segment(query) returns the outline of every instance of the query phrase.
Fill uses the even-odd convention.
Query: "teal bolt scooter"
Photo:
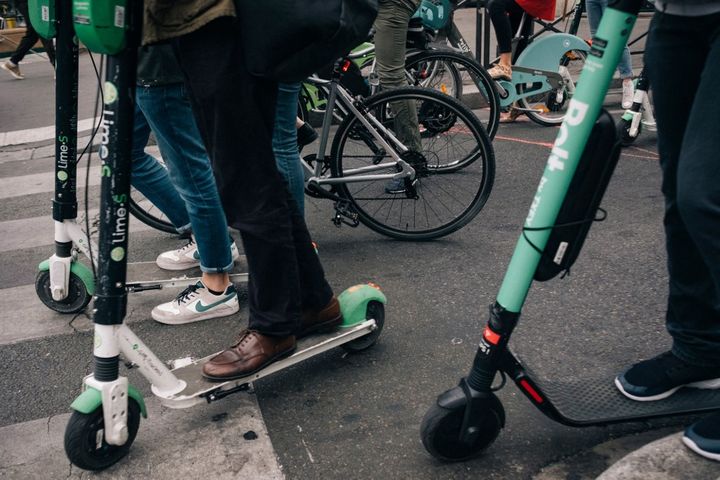
[[[355,285],[339,295],[344,324],[336,332],[308,337],[300,341],[294,354],[250,376],[230,381],[210,382],[201,375],[202,367],[213,355],[199,359],[185,358],[171,362],[169,369],[123,321],[126,313],[127,300],[128,198],[130,188],[131,146],[136,57],[142,14],[142,0],[75,0],[72,4],[72,17],[77,38],[92,51],[107,55],[102,127],[103,132],[99,155],[102,161],[101,198],[98,256],[98,280],[94,297],[94,372],[83,380],[83,392],[71,404],[73,412],[66,428],[64,441],[66,454],[73,464],[86,470],[102,470],[116,463],[128,453],[138,430],[141,416],[147,415],[143,397],[119,371],[120,360],[136,368],[152,384],[151,391],[169,408],[186,408],[200,403],[213,402],[233,393],[247,391],[251,382],[339,346],[351,351],[365,350],[375,343],[383,327],[386,298],[377,286],[371,284]]]
[[[477,456],[492,444],[505,424],[506,418],[502,403],[495,393],[504,384],[506,376],[511,378],[530,402],[552,420],[571,426],[593,426],[648,419],[656,417],[706,412],[720,408],[720,390],[683,389],[665,400],[654,402],[636,402],[625,397],[615,387],[612,378],[571,382],[541,378],[511,352],[509,342],[532,282],[548,280],[568,269],[576,259],[592,222],[598,219],[599,205],[618,159],[620,147],[612,116],[600,109],[612,76],[644,0],[619,0],[610,3],[605,12],[578,82],[576,94],[570,101],[567,114],[561,126],[496,300],[493,304],[469,374],[458,386],[441,394],[425,415],[421,427],[421,439],[429,454],[444,461],[463,461]],[[494,389],[493,382],[499,372],[503,384]]]
[[[86,309],[95,291],[95,279],[92,269],[78,259],[81,253],[95,266],[98,261],[98,247],[89,237],[78,222],[77,179],[78,65],[78,42],[73,26],[72,3],[55,0],[29,0],[29,11],[32,23],[40,35],[48,39],[56,38],[56,52],[55,169],[54,173],[55,185],[52,214],[54,225],[55,253],[39,264],[35,287],[38,298],[49,308],[59,313],[76,313]],[[179,274],[160,269],[152,262],[135,262],[128,264],[130,278],[139,279],[125,283],[125,288],[130,292],[183,287],[196,283],[202,274],[198,268]],[[231,281],[238,283],[247,283],[246,264],[245,256],[240,256],[230,274]]]

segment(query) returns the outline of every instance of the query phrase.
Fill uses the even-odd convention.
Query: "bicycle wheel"
[[[579,50],[570,50],[564,54],[559,63],[558,70],[562,80],[558,86],[552,90],[524,97],[518,100],[520,107],[526,109],[524,113],[532,120],[541,125],[548,126],[555,126],[561,124],[567,111],[570,101],[574,94],[577,86],[577,82],[585,63],[586,52]],[[539,87],[536,85],[521,85],[521,92],[526,92],[530,89]]]
[[[132,215],[139,220],[149,226],[160,231],[175,234],[178,232],[173,225],[162,212],[149,200],[137,190],[132,187],[129,205],[129,209]]]
[[[406,180],[402,189],[392,188],[393,180],[372,178],[377,175],[394,173],[402,169],[380,144],[374,134],[387,139],[387,133],[376,127],[370,132],[356,116],[348,116],[338,128],[331,150],[331,171],[333,177],[345,177],[348,181],[337,186],[338,193],[361,222],[376,232],[401,240],[428,240],[448,235],[469,223],[482,209],[492,189],[495,169],[493,148],[482,124],[470,109],[452,97],[430,89],[418,88],[401,88],[380,93],[364,100],[365,119],[371,115],[380,122],[387,131],[400,138],[394,125],[393,106],[401,102],[414,102],[417,110],[421,147],[420,151],[409,150],[400,156],[414,167],[416,176],[413,182]],[[359,172],[355,169],[386,164],[385,168],[371,172]],[[353,176],[364,175],[362,179]]]
[[[454,97],[461,101],[475,112],[492,140],[499,126],[500,102],[494,83],[483,67],[471,58],[455,52],[443,50],[429,50],[411,54],[406,60],[406,71],[411,82],[415,85],[434,89]]]

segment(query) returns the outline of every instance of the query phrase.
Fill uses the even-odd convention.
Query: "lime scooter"
[[[610,3],[604,14],[573,98],[553,147],[495,303],[490,307],[490,316],[481,338],[469,375],[461,379],[459,386],[442,393],[426,414],[421,424],[421,440],[430,454],[443,461],[462,461],[477,456],[493,443],[506,421],[503,405],[494,392],[493,382],[499,371],[503,381],[508,375],[532,404],[551,419],[569,426],[593,426],[673,415],[706,412],[720,408],[720,390],[682,389],[668,399],[655,402],[636,402],[625,397],[615,388],[612,377],[572,383],[540,378],[511,352],[508,343],[533,280],[547,280],[570,268],[578,255],[619,157],[620,147],[612,117],[600,108],[624,46],[644,0],[619,0]]]
[[[637,79],[635,87],[635,91],[631,107],[625,111],[618,123],[618,135],[622,146],[630,146],[635,141],[642,131],[643,127],[650,131],[657,131],[657,129],[652,107],[648,96],[650,85],[644,68]]]
[[[385,296],[376,285],[366,284],[350,287],[339,296],[344,322],[340,329],[333,333],[308,337],[299,342],[296,353],[250,376],[231,381],[211,382],[201,376],[202,367],[212,356],[199,359],[185,358],[173,361],[169,369],[123,322],[127,305],[126,277],[128,237],[128,212],[127,201],[130,188],[130,156],[137,47],[142,16],[142,0],[74,0],[71,11],[62,11],[59,19],[72,18],[78,39],[92,51],[107,55],[102,126],[103,132],[99,155],[102,161],[98,278],[94,300],[94,372],[83,380],[83,392],[71,404],[73,412],[66,428],[64,441],[66,454],[73,464],[86,470],[102,470],[114,464],[127,454],[138,430],[141,416],[147,415],[143,397],[119,372],[120,361],[135,367],[152,384],[151,390],[168,408],[185,408],[201,403],[215,401],[236,392],[247,391],[251,382],[338,346],[350,351],[364,350],[375,343],[383,327]],[[58,2],[61,9],[71,2]]]
[[[77,221],[78,208],[77,197],[77,127],[78,105],[78,44],[72,22],[72,3],[55,0],[29,0],[29,11],[32,23],[40,35],[48,39],[56,38],[56,79],[55,189],[52,214],[54,222],[55,252],[51,257],[40,263],[35,283],[36,292],[40,300],[49,308],[59,313],[76,313],[82,311],[89,303],[95,290],[93,270],[77,259],[81,253],[96,266],[98,249]],[[138,278],[142,275],[152,279],[128,282],[124,286],[131,292],[188,286],[197,282],[201,274],[198,267],[181,275],[158,268],[154,262],[137,262],[128,264],[131,278]],[[230,276],[232,282],[245,283],[247,279],[245,258],[240,256]],[[102,135],[108,134],[105,128]]]

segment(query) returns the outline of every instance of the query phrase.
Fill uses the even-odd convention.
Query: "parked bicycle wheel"
[[[333,142],[331,156],[331,170],[333,177],[342,177],[350,181],[337,185],[338,194],[346,201],[362,223],[379,233],[402,240],[429,240],[447,235],[465,226],[480,212],[488,198],[493,184],[495,168],[493,148],[482,124],[470,109],[452,97],[430,89],[416,88],[401,88],[380,93],[370,97],[364,103],[365,112],[381,122],[385,129],[402,141],[401,134],[394,124],[393,106],[402,101],[414,102],[418,113],[418,127],[422,146],[421,151],[407,150],[400,157],[415,168],[415,179],[397,187],[397,181],[372,178],[354,182],[352,177],[368,173],[356,170],[388,162],[388,167],[382,171],[374,171],[373,175],[394,173],[402,169],[356,116],[349,116],[341,123]],[[388,139],[387,134],[380,129],[374,129],[376,134]]]
[[[176,229],[159,208],[158,208],[137,190],[133,188],[131,191],[131,197],[129,203],[129,209],[132,215],[139,220],[147,225],[160,231],[173,234],[177,233]]]
[[[585,64],[586,52],[578,50],[570,50],[560,59],[558,72],[561,78],[548,79],[554,89],[519,99],[518,103],[530,119],[541,125],[552,126],[561,124],[569,106],[570,101],[574,94],[580,74]],[[528,85],[520,88],[524,91],[534,88],[538,88],[538,85]]]
[[[490,138],[493,139],[499,124],[500,101],[493,81],[484,69],[478,63],[466,56],[455,52],[444,50],[429,50],[410,53],[406,60],[406,70],[410,80],[415,85],[434,89],[452,96],[461,101],[475,112],[486,130]]]

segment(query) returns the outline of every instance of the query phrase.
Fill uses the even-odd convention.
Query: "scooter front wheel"
[[[136,436],[140,422],[140,408],[136,401],[128,398],[128,413],[127,418],[128,438],[125,444],[119,446],[108,444],[105,440],[103,410],[102,405],[89,414],[74,411],[68,423],[65,433],[64,444],[67,457],[73,464],[82,469],[96,471],[106,469],[121,460],[128,452]]]
[[[622,146],[625,147],[630,146],[636,139],[640,135],[642,128],[642,123],[639,124],[637,133],[634,137],[630,134],[631,122],[622,118],[617,125],[617,131],[618,137]]]
[[[446,408],[435,404],[428,410],[421,424],[421,436],[422,442],[428,452],[434,457],[440,460],[451,462],[465,461],[478,456],[492,444],[497,437],[502,427],[504,415],[501,404],[497,401],[497,406],[488,404],[486,409],[481,414],[479,431],[473,437],[471,441],[466,442],[461,439],[461,431],[466,408],[464,403],[450,408]]]
[[[50,285],[50,272],[46,270],[38,272],[36,277],[35,286],[36,292],[41,301],[49,308],[59,313],[76,313],[82,311],[88,304],[92,297],[88,291],[83,281],[74,273],[70,273],[68,285],[69,291],[65,299],[59,301],[53,300]]]

